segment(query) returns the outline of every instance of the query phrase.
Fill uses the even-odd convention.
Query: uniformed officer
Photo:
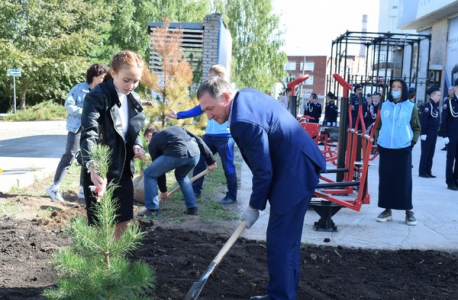
[[[317,94],[315,93],[311,93],[310,97],[310,101],[308,104],[308,114],[311,118],[310,117],[309,122],[314,123],[319,123],[320,118],[322,113],[322,109],[321,104],[317,102]]]
[[[332,92],[328,92],[326,96],[327,100],[327,103],[325,109],[325,113],[324,124],[328,126],[336,126],[337,117],[338,113],[338,109],[334,102],[335,97],[333,93]]]
[[[455,96],[451,99],[445,101],[443,105],[441,128],[441,134],[443,137],[444,142],[447,146],[446,167],[446,182],[448,189],[458,191],[458,100],[457,96],[458,90],[458,80],[456,80],[454,84],[455,92]]]
[[[378,111],[380,106],[379,103],[380,103],[381,95],[379,92],[375,92],[371,97],[372,100],[368,107],[368,111],[366,120],[366,124],[367,128],[370,128],[373,123],[374,123],[377,116]]]
[[[362,105],[362,116],[363,118],[358,126],[358,129],[362,129],[362,123],[364,122],[364,118],[367,114],[367,101],[365,97],[363,95],[363,89],[361,85],[357,84],[354,88],[354,90],[355,94],[352,96],[351,101],[351,111],[352,127],[355,128],[356,126],[356,121],[358,114],[359,109],[359,105]]]
[[[420,137],[421,141],[421,154],[419,168],[419,176],[425,178],[435,178],[431,171],[433,162],[438,131],[440,123],[438,103],[440,102],[441,94],[439,87],[433,86],[427,90],[430,100],[424,104],[420,120],[421,128],[421,133]]]
[[[454,99],[453,98],[455,95],[455,90],[454,86],[450,86],[448,90],[448,95],[443,99],[443,103],[444,103],[448,100]],[[441,150],[441,151],[445,151],[447,150],[447,146],[445,144],[444,146]]]

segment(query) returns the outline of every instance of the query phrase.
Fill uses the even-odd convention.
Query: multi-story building
[[[287,82],[289,82],[304,75],[309,75],[308,79],[297,86],[296,94],[299,102],[303,99],[308,99],[312,92],[316,93],[321,104],[326,94],[325,86],[326,84],[326,66],[327,56],[288,56],[288,62],[285,67],[288,74]]]
[[[458,1],[452,0],[430,1],[423,0],[417,1],[403,0],[399,0],[399,14],[397,20],[397,28],[405,30],[413,30],[419,33],[431,35],[431,42],[430,49],[426,48],[421,50],[421,56],[428,58],[429,64],[425,65],[426,89],[432,85],[439,84],[442,88],[443,93],[446,94],[448,89],[458,77],[458,59],[456,54],[458,53]]]

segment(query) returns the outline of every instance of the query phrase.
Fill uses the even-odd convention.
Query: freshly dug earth
[[[302,250],[301,274],[297,299],[456,299],[458,290],[457,254],[431,251],[380,251],[303,245]],[[197,281],[237,226],[237,222],[204,223],[199,217],[192,216],[182,223],[173,223],[155,220],[141,221],[143,227],[148,233],[141,246],[129,256],[133,260],[142,259],[155,268],[157,278],[155,290],[149,293],[152,299],[170,300],[183,299],[193,282]],[[14,218],[2,213],[0,224],[0,299],[20,300],[25,299],[44,299],[41,294],[45,288],[53,286],[56,274],[51,262],[52,254],[71,242],[60,226],[76,214],[84,213],[84,208],[76,202],[76,196],[74,202],[45,216],[36,215],[31,218]],[[268,279],[265,244],[251,240],[239,239],[210,277],[199,298],[203,300],[228,299],[248,299],[251,295],[264,295]],[[27,211],[27,206],[45,207],[50,201],[43,197],[31,197],[0,195],[0,204],[10,202],[23,206],[22,211]]]

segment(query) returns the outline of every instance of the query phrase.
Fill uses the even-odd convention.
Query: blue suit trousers
[[[300,258],[301,240],[304,218],[310,199],[305,199],[285,214],[276,214],[271,208],[267,232],[267,257],[269,277],[269,282],[267,290],[269,296],[275,300],[292,300],[297,298],[297,290],[300,274]]]

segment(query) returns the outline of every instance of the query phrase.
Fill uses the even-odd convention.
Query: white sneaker
[[[53,190],[51,186],[50,188],[47,188],[46,191],[51,198],[51,200],[55,202],[59,202],[64,201],[62,194],[60,190]]]
[[[85,198],[83,186],[82,188],[81,186],[79,194],[77,196],[78,199],[83,199]]]

